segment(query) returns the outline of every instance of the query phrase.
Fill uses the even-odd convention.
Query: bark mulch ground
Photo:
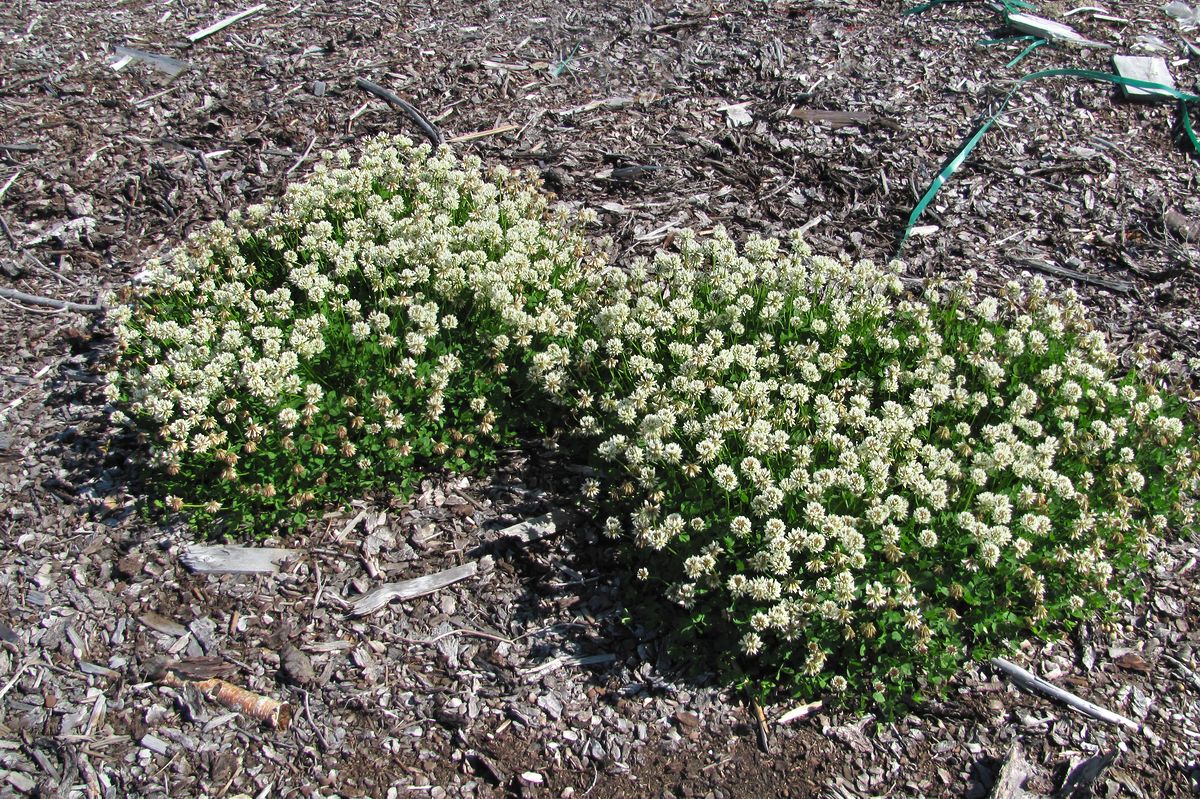
[[[83,797],[504,797],[982,797],[996,792],[1000,768],[1018,741],[1034,795],[1185,797],[1200,791],[1198,547],[1176,542],[1146,577],[1147,601],[1124,611],[1120,625],[1023,647],[1023,661],[1043,677],[1139,722],[1138,733],[1101,724],[1042,698],[1019,693],[985,666],[967,670],[947,695],[892,723],[824,708],[782,725],[789,703],[766,708],[769,751],[763,752],[743,697],[683,675],[650,632],[626,620],[620,575],[585,517],[561,520],[558,533],[524,544],[505,528],[565,508],[575,475],[550,452],[515,453],[489,476],[430,477],[409,503],[367,498],[279,544],[298,551],[276,575],[191,574],[180,562],[197,533],[158,525],[138,514],[137,444],[109,428],[99,387],[108,344],[98,313],[14,301],[12,291],[90,306],[192,230],[300,179],[325,150],[350,147],[377,132],[415,131],[399,113],[355,85],[363,77],[402,95],[488,163],[535,168],[564,203],[598,209],[618,262],[664,242],[678,226],[775,234],[803,226],[816,249],[887,260],[915,202],[959,142],[992,112],[1013,78],[1043,67],[1109,68],[1109,50],[1042,47],[1008,68],[1025,43],[978,44],[1005,32],[985,3],[948,4],[906,17],[897,2],[625,2],[296,0],[267,6],[194,44],[187,36],[252,4],[131,0],[9,0],[0,17],[0,330],[0,796]],[[1118,346],[1199,355],[1200,163],[1179,141],[1175,105],[1127,101],[1113,86],[1060,78],[1030,82],[924,215],[903,256],[918,279],[975,270],[994,287],[1026,269],[1080,292]],[[1078,3],[1044,2],[1038,10],[1126,53],[1160,42],[1180,89],[1195,91],[1199,38],[1151,3],[1134,0],[1064,17]],[[358,618],[352,599],[379,584],[426,575],[487,557],[492,568],[437,592]],[[212,678],[289,705],[294,718],[283,731],[209,699],[196,684]]]

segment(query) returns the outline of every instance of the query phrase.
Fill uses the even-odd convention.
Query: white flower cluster
[[[765,657],[799,649],[796,672],[823,680],[826,659],[847,642],[896,648],[896,634],[918,655],[958,637],[950,632],[984,592],[1018,592],[1004,599],[1036,624],[1063,591],[1102,595],[1113,588],[1114,560],[1145,549],[1150,535],[1139,493],[1149,479],[1139,463],[1155,464],[1157,481],[1196,470],[1180,418],[1165,415],[1163,397],[1111,378],[1114,361],[1101,335],[1089,329],[1077,299],[1051,302],[1043,282],[1009,287],[1003,300],[971,300],[972,277],[952,289],[933,287],[918,299],[905,295],[899,267],[818,257],[797,239],[787,255],[774,240],[752,239],[741,253],[720,228],[707,242],[686,231],[676,239],[679,249],[610,276],[572,354],[553,359],[573,377],[547,386],[554,394],[576,397],[582,432],[600,436],[596,452],[619,474],[611,498],[642,502],[628,520],[634,539],[655,561],[669,597],[740,629],[743,655]],[[1153,452],[1183,453],[1168,464]]]
[[[484,177],[478,159],[416,146],[405,138],[379,138],[368,143],[356,166],[346,151],[328,155],[307,181],[290,186],[279,201],[252,207],[226,224],[217,222],[164,260],[152,262],[130,301],[111,312],[121,357],[109,375],[108,398],[153,430],[157,462],[168,471],[200,484],[219,473],[227,500],[284,498],[302,508],[335,481],[351,485],[402,469],[416,456],[466,455],[507,428],[507,381],[501,378],[536,338],[573,335],[579,297],[563,292],[583,275],[584,245],[563,215],[552,214],[533,180],[501,169]],[[538,357],[537,374],[551,385],[566,359],[552,346]]]

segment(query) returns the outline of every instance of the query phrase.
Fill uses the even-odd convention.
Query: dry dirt
[[[776,797],[986,797],[1014,740],[1026,751],[1031,793],[1050,796],[1092,755],[1113,752],[1115,760],[1078,796],[1185,797],[1200,791],[1197,546],[1177,542],[1147,579],[1147,603],[1126,609],[1117,628],[1024,647],[1022,661],[1058,684],[1140,722],[1138,733],[1107,726],[1012,688],[984,665],[964,673],[945,698],[892,723],[825,708],[785,726],[786,702],[766,709],[770,752],[761,751],[743,698],[679,673],[650,631],[626,622],[620,575],[585,518],[532,545],[513,544],[502,528],[564,506],[571,468],[546,452],[515,453],[494,475],[429,479],[410,503],[368,498],[283,543],[301,552],[278,576],[188,574],[179,556],[198,534],[141,518],[135,442],[113,434],[97,384],[109,346],[101,316],[0,298],[0,796],[173,797],[297,796]],[[1051,66],[1108,70],[1109,51],[1043,47],[1007,68],[1025,43],[977,44],[1004,31],[985,3],[953,3],[907,17],[896,2],[667,2],[500,0],[268,2],[266,8],[194,44],[186,35],[245,7],[227,1],[10,0],[0,12],[0,288],[91,305],[196,227],[273,193],[308,171],[324,149],[350,147],[377,132],[416,132],[404,117],[354,85],[363,76],[406,97],[451,137],[489,163],[536,168],[563,202],[599,209],[617,260],[654,247],[679,226],[777,234],[804,225],[815,248],[888,259],[921,191],[1017,76]],[[1119,345],[1199,355],[1200,161],[1180,143],[1175,105],[1130,102],[1111,86],[1060,78],[1031,82],[926,213],[903,255],[918,278],[975,270],[993,286],[1028,268],[1079,291]],[[1068,18],[1087,36],[1133,53],[1141,35],[1160,38],[1180,89],[1196,91],[1200,32],[1183,31],[1153,3],[1132,0]],[[488,574],[361,619],[350,616],[348,600],[379,582],[426,574],[488,554],[496,564]],[[213,676],[292,705],[296,716],[288,731],[274,730],[207,700],[187,682]],[[186,64],[139,59],[114,71],[121,46]],[[165,658],[181,677],[175,687],[150,679]],[[1038,13],[1059,18],[1080,3],[1045,2]]]

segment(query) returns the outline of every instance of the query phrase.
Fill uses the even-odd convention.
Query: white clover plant
[[[662,620],[711,652],[724,652],[725,676],[757,686],[892,706],[1014,638],[1058,631],[1135,596],[1141,571],[1169,532],[1193,533],[1200,468],[1195,426],[1181,398],[1117,369],[1116,360],[1072,293],[1053,299],[1041,280],[1009,285],[1000,297],[977,296],[972,278],[910,294],[900,267],[815,256],[798,236],[789,245],[753,237],[740,251],[721,228],[707,239],[682,230],[673,248],[623,270],[604,266],[567,215],[552,212],[536,181],[400,138],[371,140],[355,167],[342,151],[279,199],[212,228],[152,267],[112,316],[119,349],[107,386],[118,417],[141,430],[150,444],[162,504],[216,530],[263,532],[378,489],[401,492],[427,467],[473,468],[526,430],[561,425],[566,445],[598,461],[600,478],[584,483],[581,499],[595,508],[607,536],[624,541],[636,581],[672,604]]]
[[[515,431],[541,415],[508,408],[527,399],[509,372],[535,342],[571,335],[579,310],[557,286],[571,284],[588,259],[582,239],[562,214],[554,214],[532,180],[501,168],[484,175],[477,157],[463,158],[400,138],[372,139],[354,167],[347,151],[329,154],[308,181],[290,186],[280,200],[252,207],[226,224],[218,222],[161,261],[153,261],[125,303],[111,314],[120,353],[109,375],[108,398],[149,435],[166,508],[262,535],[281,522],[302,522],[310,512],[379,488],[403,491],[421,465],[472,468],[515,440]]]
[[[787,253],[776,240],[751,239],[741,253],[720,228],[708,241],[684,231],[676,248],[610,276],[572,346],[573,361],[555,376],[555,388],[573,407],[579,433],[590,438],[609,482],[585,485],[613,536],[632,539],[637,575],[655,596],[667,595],[703,652],[731,651],[731,672],[760,686],[782,686],[805,694],[840,693],[888,706],[946,678],[969,656],[979,656],[1031,631],[1044,634],[1116,604],[1136,587],[1138,573],[1172,524],[1192,529],[1200,450],[1181,400],[1116,372],[1116,361],[1072,294],[1054,301],[1041,280],[1009,285],[1002,298],[974,297],[973,274],[955,286],[931,286],[918,298],[906,293],[898,262],[886,267],[816,256],[797,238]]]

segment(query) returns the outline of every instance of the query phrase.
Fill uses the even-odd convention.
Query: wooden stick
[[[451,143],[465,142],[513,131],[520,127],[514,124],[508,124],[472,133],[459,135],[446,140]]]
[[[1038,257],[1017,255],[1012,257],[1013,261],[1022,266],[1029,268],[1063,279],[1069,279],[1088,284],[1099,286],[1118,293],[1129,294],[1133,292],[1135,287],[1132,283],[1125,281],[1099,277],[1068,268],[1056,265]]]
[[[422,132],[436,146],[442,145],[443,141],[441,134],[435,126],[415,107],[392,92],[364,78],[356,78],[356,86],[382,99],[402,111]]]
[[[394,599],[407,600],[419,597],[439,590],[452,584],[492,569],[493,561],[491,557],[486,557],[478,561],[474,561],[433,574],[400,582],[385,584],[359,597],[353,604],[351,615],[360,616],[369,614],[381,609]]]
[[[211,35],[216,33],[233,24],[266,8],[266,3],[262,3],[245,10],[229,16],[205,28],[199,30],[185,36],[191,43],[195,43]]]
[[[34,295],[14,289],[0,288],[0,297],[15,300],[29,304],[69,310],[79,312],[103,312],[107,308],[101,304],[85,304]]]
[[[1110,711],[1081,698],[1034,675],[1028,671],[1002,658],[992,658],[989,663],[995,668],[1005,673],[1018,686],[1027,690],[1041,692],[1093,718],[1137,731],[1141,728],[1137,723],[1125,717]]]
[[[750,696],[750,708],[752,717],[755,723],[755,727],[757,742],[760,749],[764,754],[771,755],[770,741],[765,713],[755,697]]]
[[[782,725],[797,720],[806,718],[813,713],[824,707],[824,700],[817,700],[799,706],[785,713],[776,720],[776,724]]]

